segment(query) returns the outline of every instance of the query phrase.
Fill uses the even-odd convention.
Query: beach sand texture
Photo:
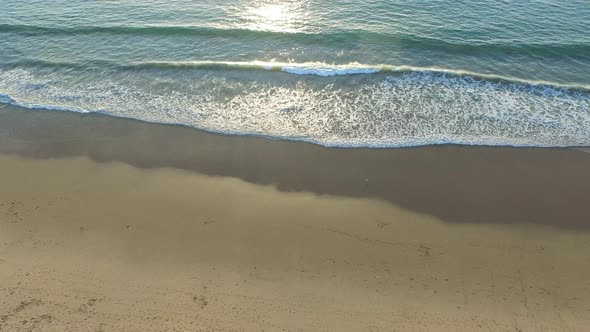
[[[207,134],[188,128],[157,125],[97,115],[27,111],[5,106],[0,113],[0,331],[528,331],[585,331],[590,324],[590,173],[590,154],[569,149],[521,149],[444,146],[393,150],[329,149],[309,144]]]

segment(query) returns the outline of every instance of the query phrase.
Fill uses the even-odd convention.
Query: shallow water
[[[235,0],[213,1],[62,1],[4,0],[0,5],[0,102],[39,108],[103,113],[149,121],[181,124],[218,132],[259,135],[308,141],[331,146],[401,146],[446,143],[530,146],[565,146],[590,145],[590,36],[587,32],[590,12],[587,0],[556,3],[549,1],[498,2],[474,1],[304,1],[251,1]]]

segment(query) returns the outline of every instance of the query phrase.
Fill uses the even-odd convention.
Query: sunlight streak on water
[[[247,9],[238,8],[242,13],[242,19],[248,23],[247,28],[253,30],[257,30],[279,32],[297,32],[301,30],[298,27],[302,25],[306,19],[307,15],[305,9],[306,5],[306,1],[290,2],[279,2],[255,1],[245,5]]]

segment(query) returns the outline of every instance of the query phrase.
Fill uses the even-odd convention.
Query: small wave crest
[[[60,111],[82,113],[97,113],[102,111],[96,110],[87,110],[82,108],[70,106],[66,106],[46,104],[36,104],[34,103],[17,101],[8,95],[0,93],[0,104],[4,104],[17,106],[25,108],[34,109],[54,111]]]
[[[236,70],[256,70],[279,71],[299,75],[314,75],[323,77],[362,74],[370,74],[388,70],[393,67],[377,65],[363,65],[358,63],[344,64],[341,65],[316,62],[300,63],[291,63],[269,62],[258,61],[244,62],[220,61],[187,61],[185,62],[142,62],[129,65],[128,67],[180,68]]]
[[[10,96],[3,94],[0,93],[0,103],[3,104],[13,104],[14,102],[14,101]]]
[[[470,71],[430,67],[400,66],[385,64],[372,65],[355,62],[344,64],[331,64],[320,62],[308,62],[298,63],[294,62],[254,61],[212,61],[208,60],[192,61],[149,61],[124,64],[105,61],[91,61],[83,63],[29,60],[25,60],[18,63],[12,63],[7,65],[18,67],[35,67],[68,68],[82,70],[90,68],[119,69],[179,69],[212,70],[232,70],[255,71],[259,70],[281,72],[297,75],[310,75],[323,77],[376,74],[380,73],[391,74],[403,74],[412,73],[447,76],[453,76],[493,82],[514,83],[535,86],[547,86],[559,89],[563,88],[577,90],[590,91],[590,85],[580,84],[566,84],[547,81],[522,79],[517,77],[513,77],[491,74],[484,74]]]
[[[325,77],[363,74],[386,73],[414,73],[448,75],[493,81],[497,82],[518,83],[530,85],[545,85],[557,88],[565,88],[586,90],[590,91],[590,86],[579,84],[564,84],[546,81],[536,81],[498,75],[488,74],[484,74],[461,70],[446,69],[433,67],[398,66],[385,64],[373,65],[362,64],[357,62],[346,64],[330,64],[319,62],[293,63],[270,62],[256,61],[245,62],[225,61],[158,61],[154,62],[140,62],[129,65],[125,65],[121,67],[144,68],[180,68],[238,70],[256,70],[279,71],[299,75],[312,75]]]

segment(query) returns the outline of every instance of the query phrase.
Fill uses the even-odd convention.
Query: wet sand
[[[98,115],[34,111],[3,107],[0,114],[0,331],[458,331],[486,330],[495,331],[584,331],[590,321],[590,153],[567,149],[523,149],[444,146],[406,149],[329,149],[309,144],[209,134],[188,128],[150,124]]]

